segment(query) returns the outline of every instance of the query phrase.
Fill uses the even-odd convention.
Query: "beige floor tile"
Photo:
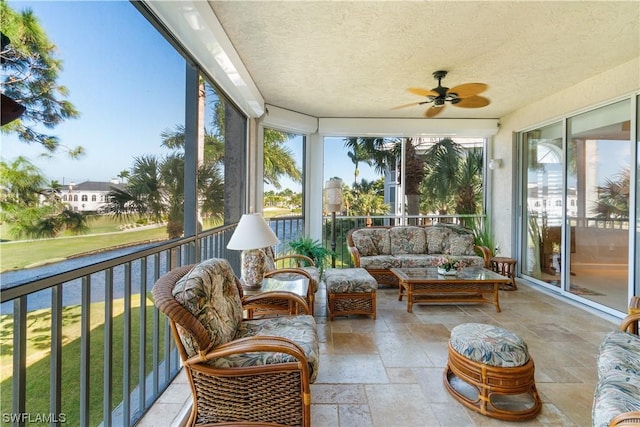
[[[403,427],[406,426],[437,426],[439,423],[433,411],[426,400],[420,387],[414,384],[383,384],[381,385],[369,385],[365,386],[366,392],[368,397],[371,414],[374,426],[386,427],[393,426]]]
[[[396,288],[381,288],[377,295],[378,317],[375,321],[367,316],[350,316],[328,321],[325,312],[316,311],[320,344],[320,370],[316,382],[311,386],[312,402],[311,418],[313,427],[382,426],[386,427],[441,426],[502,426],[528,427],[533,426],[590,426],[593,392],[597,380],[596,359],[599,344],[606,333],[618,327],[616,321],[605,315],[600,316],[519,283],[519,290],[510,292],[500,291],[502,312],[496,313],[493,306],[486,304],[415,305],[413,314],[406,311],[406,301],[398,301]],[[447,362],[447,340],[453,327],[467,322],[487,323],[502,327],[518,334],[525,340],[536,366],[536,383],[544,405],[537,418],[523,422],[510,423],[484,416],[466,408],[450,396],[442,382],[442,374]],[[190,399],[185,376],[181,377],[167,392],[140,425],[144,427],[167,424],[180,410],[180,402]]]
[[[338,405],[327,405],[324,404],[320,405],[311,405],[311,425],[315,427],[332,427],[339,426]]]

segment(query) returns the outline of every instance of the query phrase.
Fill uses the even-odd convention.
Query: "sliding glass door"
[[[563,152],[562,123],[558,123],[523,133],[523,153],[525,169],[524,205],[522,229],[527,231],[523,234],[524,240],[522,270],[523,274],[550,284],[559,287],[561,282],[560,250],[561,246],[561,229],[563,217],[562,200],[564,192],[563,177]]]
[[[566,246],[568,250],[566,260],[569,266],[570,292],[620,311],[625,311],[628,303],[629,215],[630,178],[631,174],[630,101],[626,100],[570,118],[567,122],[568,143],[567,148],[567,181],[572,191],[566,197],[568,205],[565,235],[568,237]]]
[[[564,293],[586,299],[616,311],[625,312],[629,299],[629,268],[631,165],[636,164],[631,158],[631,100],[627,99],[601,108],[567,118],[561,121],[520,134],[522,170],[521,274],[544,286],[557,289]]]

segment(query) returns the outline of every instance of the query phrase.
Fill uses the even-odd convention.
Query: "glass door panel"
[[[565,200],[567,217],[564,233],[568,237],[567,250],[564,260],[569,267],[569,292],[620,311],[625,311],[628,303],[629,205],[631,153],[630,130],[630,101],[626,100],[595,110],[568,119],[567,170],[567,191]]]
[[[524,191],[526,208],[523,213],[523,229],[528,231],[524,237],[522,273],[533,278],[543,281],[553,286],[560,287],[561,281],[560,251],[561,243],[562,207],[562,197],[564,192],[563,175],[562,123],[558,123],[530,131],[523,134],[524,151],[523,153],[524,161],[527,166],[524,182],[526,187]]]

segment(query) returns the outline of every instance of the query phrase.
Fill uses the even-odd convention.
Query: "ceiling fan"
[[[480,108],[489,105],[489,99],[478,95],[489,87],[483,83],[472,83],[462,84],[451,88],[443,87],[440,82],[447,75],[447,71],[440,70],[433,73],[433,77],[438,80],[438,86],[430,90],[419,88],[408,88],[407,91],[417,95],[426,97],[425,101],[403,105],[393,108],[395,109],[424,104],[432,103],[433,105],[425,111],[425,116],[431,118],[441,113],[444,109],[446,103],[448,102],[457,107],[466,108]]]

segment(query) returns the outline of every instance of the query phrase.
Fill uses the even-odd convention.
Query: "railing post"
[[[335,211],[331,213],[332,215],[332,236],[331,247],[332,255],[331,253],[332,263],[332,268],[335,268],[336,264],[335,265],[336,258],[335,260],[336,240],[336,213]]]

